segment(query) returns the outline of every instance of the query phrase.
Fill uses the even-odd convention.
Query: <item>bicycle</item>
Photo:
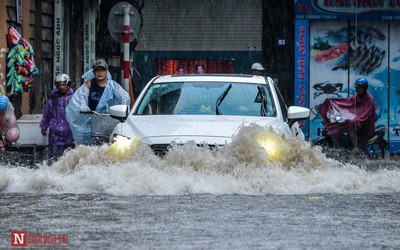
[[[87,114],[91,116],[91,137],[93,137],[95,141],[91,144],[97,145],[101,145],[109,142],[110,136],[112,132],[115,127],[119,122],[119,121],[111,117],[110,114],[98,113],[95,111],[82,111],[79,113],[86,114]]]

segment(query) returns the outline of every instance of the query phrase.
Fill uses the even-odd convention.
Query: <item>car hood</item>
[[[133,116],[119,127],[117,126],[113,133],[123,135],[129,138],[135,138],[150,145],[155,144],[168,144],[173,141],[177,143],[184,143],[188,141],[193,141],[199,144],[215,144],[222,145],[231,142],[232,136],[238,133],[240,127],[255,123],[261,126],[270,127],[277,129],[279,126],[279,119],[274,117],[253,117],[231,116],[174,116],[164,115],[162,116]]]

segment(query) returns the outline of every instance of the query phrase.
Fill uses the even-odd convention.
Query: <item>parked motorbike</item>
[[[379,125],[375,127],[375,131],[371,137],[366,145],[360,148],[361,152],[365,154],[372,159],[383,159],[385,156],[385,149],[388,149],[388,142],[383,138],[387,132],[387,128],[383,125]],[[313,145],[316,145],[331,148],[335,147],[332,136],[329,135],[328,131],[324,128],[321,136],[317,138],[313,141]],[[338,140],[340,148],[348,149],[352,149],[353,146],[350,139],[350,135],[348,133],[344,133]],[[335,123],[340,124],[348,121],[348,119],[339,114],[330,113],[328,116],[331,122],[335,124]]]

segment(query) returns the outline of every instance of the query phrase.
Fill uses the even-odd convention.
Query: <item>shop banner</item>
[[[327,21],[312,21],[310,27],[310,38],[311,42],[310,53],[310,107],[311,111],[310,120],[310,132],[311,138],[315,138],[321,134],[323,127],[322,120],[317,108],[319,104],[323,103],[326,98],[345,98],[355,94],[355,88],[354,83],[357,78],[364,78],[368,80],[369,84],[368,92],[374,97],[379,115],[375,125],[388,125],[388,87],[389,83],[388,74],[388,22],[376,21],[369,22],[365,21],[361,21],[356,24],[354,22],[340,21],[333,22]]]
[[[84,48],[84,70],[83,72],[90,70],[95,59],[95,12],[96,5],[92,7],[90,4],[90,1],[85,1],[83,2],[84,6],[84,13],[88,14],[83,16],[83,34],[84,40],[83,44]]]
[[[347,60],[348,47],[347,38],[347,21],[332,22],[326,21],[313,21],[310,25],[310,89],[310,138],[314,139],[322,135],[323,125],[323,120],[318,111],[318,105],[322,104],[326,98],[347,98],[349,94],[348,74],[344,70],[345,66],[339,70],[340,63],[344,64]],[[343,30],[341,34],[342,38],[336,38],[336,34],[332,38],[328,37],[337,30]]]
[[[400,42],[400,22],[390,22],[390,49],[391,53],[389,53],[390,70],[389,79],[390,79],[389,84],[390,87],[389,92],[389,108],[390,106],[389,115],[389,145],[391,149],[394,149],[398,152],[400,152]]]
[[[295,105],[305,107],[309,107],[309,98],[308,94],[309,84],[309,27],[309,21],[305,20],[296,20],[295,25],[295,82],[294,80],[295,88]],[[309,136],[309,129],[308,120],[300,124],[303,132],[307,139]]]
[[[54,60],[54,71],[53,80],[58,75],[62,74],[64,70],[63,67],[63,61],[64,55],[63,51],[64,23],[62,16],[63,9],[62,6],[62,1],[60,0],[56,0],[54,3],[54,55],[55,53]]]
[[[320,20],[400,20],[400,0],[295,0],[295,19]]]
[[[363,1],[359,0],[345,1],[323,0],[296,0],[295,5],[296,24],[295,37],[296,41],[295,50],[295,105],[309,107],[311,111],[309,124],[305,124],[305,130],[309,130],[308,138],[312,140],[320,136],[323,129],[322,119],[318,111],[318,107],[327,98],[345,98],[355,94],[355,88],[354,83],[357,78],[366,78],[369,83],[368,92],[373,96],[376,103],[378,117],[375,125],[383,125],[389,130],[385,137],[389,143],[389,151],[393,153],[400,152],[400,83],[400,42],[400,0]]]

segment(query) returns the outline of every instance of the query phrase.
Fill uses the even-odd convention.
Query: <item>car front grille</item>
[[[164,156],[169,149],[170,148],[170,144],[154,144],[150,146],[152,147],[151,148],[156,155],[162,157]]]
[[[155,155],[162,157],[170,150],[168,149],[172,147],[171,146],[170,144],[153,144],[150,146],[153,151]],[[197,144],[197,146],[202,147],[207,147],[211,149],[211,150],[216,148],[216,145],[209,145],[201,144]],[[182,145],[181,143],[180,145]]]

